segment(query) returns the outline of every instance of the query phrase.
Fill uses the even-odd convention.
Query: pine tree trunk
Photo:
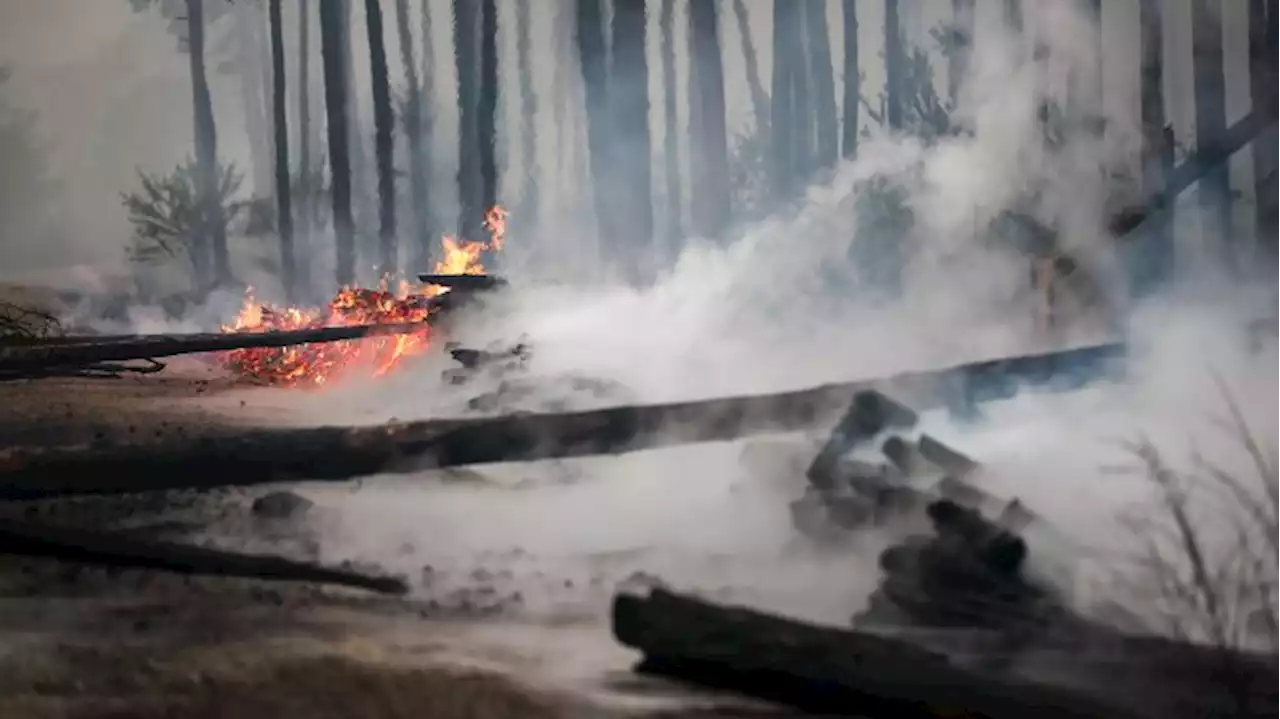
[[[467,239],[479,239],[481,230],[482,197],[479,150],[479,94],[478,39],[480,15],[476,0],[454,0],[454,57],[457,76],[457,99],[459,110],[459,149],[458,182],[459,214],[456,233]]]
[[[1143,135],[1143,194],[1148,197],[1163,189],[1166,177],[1163,159],[1170,148],[1165,148],[1165,130],[1166,122],[1163,91],[1163,38],[1161,0],[1140,0],[1139,11],[1141,60],[1140,79],[1141,124]],[[1170,209],[1166,210],[1166,216],[1152,219],[1132,259],[1130,271],[1131,292],[1141,297],[1168,276],[1174,262],[1174,246],[1172,240]]]
[[[479,170],[480,179],[479,212],[476,221],[480,231],[473,235],[476,240],[482,239],[484,235],[483,220],[485,211],[498,204],[498,173],[496,161],[497,137],[497,111],[499,87],[497,43],[498,39],[497,12],[495,0],[480,0],[480,52],[479,63],[480,73],[477,103],[478,124],[477,131]]]
[[[410,273],[428,270],[426,252],[429,235],[429,206],[423,150],[422,131],[422,94],[417,65],[415,61],[412,34],[409,24],[409,0],[395,0],[396,26],[402,66],[406,75],[406,99],[402,125],[408,152],[407,160],[409,180],[409,214],[412,228],[407,260]]]
[[[332,222],[335,235],[336,261],[335,279],[341,287],[355,283],[355,254],[351,188],[351,169],[349,151],[349,134],[347,120],[347,92],[348,86],[344,57],[349,49],[344,47],[345,3],[341,0],[319,0],[329,162],[331,175]]]
[[[814,101],[813,110],[815,117],[816,141],[815,163],[818,168],[834,167],[839,155],[839,132],[835,96],[834,77],[826,12],[827,0],[805,0],[805,17],[810,75]]]
[[[653,213],[650,156],[648,73],[646,54],[646,35],[645,0],[615,0],[612,22],[612,48],[610,90],[616,144],[615,159],[619,179],[618,214],[622,256],[630,267],[632,279],[641,280],[647,269],[643,265],[650,261],[653,237]]]
[[[788,59],[791,82],[792,122],[791,126],[793,170],[797,181],[806,186],[815,168],[814,161],[814,116],[811,85],[807,59],[811,53],[807,36],[803,0],[790,2],[788,10],[793,17],[788,26],[792,35],[791,46],[795,51]]]
[[[857,16],[857,0],[843,0],[844,63],[843,88],[842,156],[848,159],[856,158],[859,130],[859,116],[861,97],[858,36],[859,28]]]
[[[661,36],[661,63],[664,121],[664,155],[666,214],[666,232],[665,237],[669,259],[674,259],[679,251],[679,244],[682,237],[683,199],[679,157],[677,109],[677,86],[674,43],[675,0],[662,0],[659,20]]]
[[[1249,0],[1249,42],[1251,99],[1254,111],[1268,113],[1273,118],[1277,113],[1277,30],[1280,20],[1277,16],[1277,0]],[[1266,133],[1252,144],[1254,171],[1255,216],[1260,246],[1270,263],[1274,264],[1277,251],[1277,160],[1278,150],[1276,132]]]
[[[240,90],[245,133],[249,142],[252,187],[255,195],[267,197],[274,180],[272,164],[271,131],[269,127],[270,87],[264,78],[259,25],[261,20],[259,4],[254,2],[237,2],[232,7],[236,49],[234,62]]]
[[[193,248],[194,266],[208,268],[211,259],[212,277],[205,271],[197,271],[199,291],[206,291],[212,286],[226,285],[231,280],[225,222],[219,189],[216,130],[205,66],[205,32],[202,0],[187,0],[190,75],[192,79],[196,155],[200,202],[203,207],[203,239],[207,246]]]
[[[696,76],[699,95],[696,116],[698,122],[695,129],[698,147],[692,148],[692,185],[694,230],[699,236],[711,238],[720,237],[727,230],[731,216],[731,201],[729,181],[723,68],[718,29],[717,0],[689,0],[690,29],[694,50],[691,70]]]
[[[536,128],[537,108],[530,43],[532,19],[530,9],[530,0],[516,0],[516,50],[520,99],[521,171],[523,184],[518,221],[525,228],[536,228],[540,204],[538,175],[539,171]]]
[[[614,232],[612,165],[613,145],[609,130],[610,122],[607,82],[607,53],[603,31],[603,9],[600,0],[576,0],[576,43],[580,68],[583,76],[587,124],[587,141],[592,188],[600,238],[605,241],[616,236]]]
[[[793,44],[795,18],[793,0],[774,0],[772,41],[773,59],[771,91],[771,120],[772,152],[771,175],[775,197],[784,201],[790,198],[795,188],[795,159],[793,155],[792,132],[795,119],[792,106],[793,84],[792,64],[799,51]]]
[[[1225,83],[1220,5],[1214,0],[1192,0],[1192,29],[1196,132],[1196,148],[1210,148],[1219,142],[1225,129]],[[1218,247],[1217,254],[1231,267],[1234,263],[1234,254],[1231,217],[1229,173],[1226,162],[1212,169],[1200,182],[1198,194],[1204,212],[1203,239],[1207,248]]]
[[[297,300],[298,280],[296,271],[292,209],[291,205],[288,124],[286,109],[286,83],[284,39],[282,21],[281,0],[269,0],[269,15],[272,70],[272,109],[274,129],[275,163],[275,190],[277,205],[277,225],[281,248],[281,275],[286,297],[292,302]]]
[[[298,0],[298,129],[299,179],[296,201],[298,210],[297,214],[294,261],[296,275],[303,291],[310,295],[312,278],[310,268],[312,203],[314,199],[311,195],[311,172],[310,55],[310,10],[313,0]]]
[[[382,13],[379,0],[365,0],[366,27],[370,52],[371,79],[375,122],[375,154],[378,182],[379,210],[379,275],[396,274],[399,270],[399,263],[395,213],[395,192],[393,158],[393,115],[391,105]]]
[[[904,126],[902,88],[905,58],[902,45],[902,35],[900,24],[898,0],[885,0],[884,42],[885,70],[886,75],[885,88],[885,118],[888,128],[893,131],[901,131]]]
[[[434,100],[435,96],[435,62],[433,28],[430,0],[420,0],[421,68],[420,73],[421,97],[419,118],[420,122],[421,164],[423,176],[423,205],[421,210],[427,230],[425,234],[415,241],[423,269],[429,267],[429,259],[437,247],[440,218],[430,201],[433,184],[433,142],[435,127]]]
[[[952,0],[953,23],[951,53],[948,59],[948,84],[949,98],[953,108],[959,103],[960,93],[966,79],[971,59],[975,24],[975,0]]]
[[[763,87],[759,69],[757,53],[752,38],[747,9],[744,0],[733,0],[733,8],[740,38],[740,42],[749,94],[758,133],[762,135],[767,132],[769,125],[769,99]]]
[[[350,183],[353,212],[353,250],[357,274],[356,281],[360,281],[365,269],[373,264],[378,249],[367,246],[371,236],[367,230],[373,213],[372,202],[374,178],[369,172],[369,165],[366,151],[366,135],[363,127],[354,66],[355,43],[353,14],[359,4],[344,0],[341,17],[342,47],[342,66],[346,97],[347,144],[351,179]]]

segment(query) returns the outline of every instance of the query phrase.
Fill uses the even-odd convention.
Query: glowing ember
[[[421,329],[405,334],[378,336],[339,342],[306,344],[279,348],[256,348],[233,350],[220,355],[220,362],[238,374],[271,383],[298,386],[321,386],[341,375],[356,371],[365,371],[377,376],[384,374],[405,357],[422,353],[428,346],[431,329],[427,323],[432,308],[424,300],[449,292],[448,288],[432,285],[416,287],[402,280],[393,292],[389,278],[384,278],[378,289],[343,287],[325,308],[271,307],[255,301],[250,288],[240,312],[232,323],[222,326],[223,332],[254,332],[313,329],[325,327],[399,323],[422,323]],[[484,226],[491,238],[486,242],[464,241],[446,234],[442,239],[443,256],[432,269],[435,274],[485,274],[482,253],[501,251],[504,242],[507,211],[496,205],[485,214]]]

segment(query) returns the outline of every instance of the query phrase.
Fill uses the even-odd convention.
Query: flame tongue
[[[222,327],[223,332],[258,332],[372,324],[422,322],[422,329],[410,333],[329,343],[306,344],[280,348],[255,348],[234,350],[219,356],[223,365],[240,375],[269,383],[297,386],[321,386],[339,376],[362,370],[378,377],[390,370],[406,357],[422,353],[428,347],[431,330],[428,324],[430,310],[420,299],[444,294],[449,289],[434,285],[415,287],[404,281],[399,282],[395,291],[390,290],[390,281],[384,278],[377,289],[342,287],[325,308],[273,307],[256,301],[250,288],[240,312],[232,322]],[[486,213],[484,225],[491,238],[486,242],[470,242],[447,235],[442,238],[442,258],[433,266],[436,274],[484,274],[483,253],[500,251],[504,245],[507,211],[496,205]]]

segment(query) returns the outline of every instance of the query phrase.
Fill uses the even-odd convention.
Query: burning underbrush
[[[257,301],[250,290],[237,317],[222,327],[223,332],[266,332],[384,324],[421,324],[420,329],[338,342],[305,344],[278,347],[237,349],[220,355],[219,362],[241,377],[282,386],[321,387],[339,377],[361,372],[380,377],[397,366],[404,358],[424,353],[432,341],[431,317],[440,305],[430,301],[451,290],[436,284],[418,285],[385,277],[376,289],[344,286],[325,307],[276,307]],[[484,275],[483,255],[503,250],[507,213],[500,205],[487,210],[483,224],[490,236],[487,241],[469,241],[446,235],[441,239],[441,259],[434,264],[433,273],[444,275]]]

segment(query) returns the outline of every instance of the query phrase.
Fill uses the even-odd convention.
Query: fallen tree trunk
[[[481,291],[490,290],[506,286],[507,282],[504,278],[490,275],[448,274],[424,273],[418,275],[419,281],[426,284],[444,287],[457,291]]]
[[[1034,717],[1076,719],[1135,716],[1081,694],[1064,689],[988,676],[956,666],[944,656],[903,640],[798,622],[739,607],[725,607],[655,588],[648,596],[620,595],[615,598],[612,613],[613,633],[619,642],[644,653],[638,671],[702,685],[726,689],[815,712],[873,717],[936,717],[977,716],[992,719]]]
[[[1114,214],[1109,223],[1109,229],[1115,236],[1124,236],[1134,231],[1149,218],[1172,207],[1179,195],[1205,176],[1214,168],[1228,161],[1232,155],[1265,133],[1275,129],[1276,119],[1256,109],[1229,127],[1214,146],[1199,149],[1193,153],[1167,177],[1163,188],[1146,198],[1139,204],[1125,208]]]
[[[37,557],[117,567],[154,569],[186,574],[322,583],[348,586],[389,594],[407,593],[407,584],[400,578],[367,574],[295,561],[276,556],[243,554],[180,544],[139,539],[116,533],[43,525],[0,518],[0,553]]]
[[[304,480],[342,481],[376,473],[400,473],[455,466],[620,453],[677,444],[732,440],[748,435],[814,429],[839,415],[859,390],[878,389],[921,410],[968,396],[967,386],[988,395],[995,368],[1033,378],[1042,377],[1043,365],[1074,367],[1062,357],[1075,353],[1112,355],[1113,346],[1101,346],[1063,353],[971,364],[944,370],[906,374],[891,378],[825,385],[797,391],[654,405],[634,405],[576,412],[408,422],[372,427],[327,427],[296,429],[251,429],[220,437],[157,443],[58,448],[11,448],[0,452],[0,500],[41,498],[63,494],[118,493],[166,489],[202,489]]]
[[[385,335],[410,333],[424,329],[425,322],[330,327],[284,331],[205,333],[162,335],[143,335],[98,341],[72,342],[67,341],[0,348],[0,377],[34,371],[46,371],[50,368],[165,357],[186,354],[254,348],[283,347],[300,344],[342,341]]]

